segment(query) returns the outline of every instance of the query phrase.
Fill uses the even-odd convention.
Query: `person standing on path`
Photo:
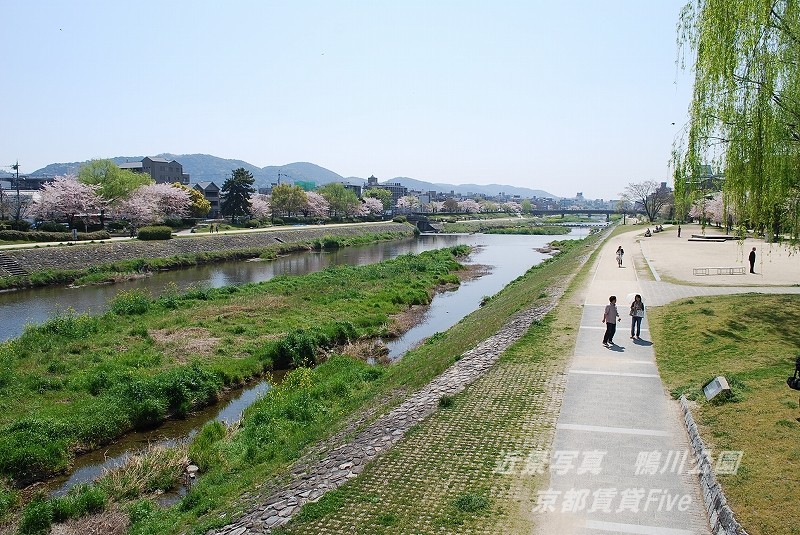
[[[618,246],[618,248],[616,252],[616,257],[618,265],[618,267],[622,267],[624,251],[621,246]]]
[[[644,316],[644,310],[645,308],[640,294],[636,294],[634,300],[631,304],[630,310],[631,322],[631,339],[640,339],[641,324]]]
[[[755,273],[754,268],[755,263],[756,259],[756,247],[753,247],[749,255],[750,273],[753,274]]]
[[[677,228],[677,237],[680,238],[681,236],[681,228],[680,223]]]
[[[619,318],[619,316],[616,305],[616,296],[609,296],[609,304],[605,306],[602,322],[606,324],[606,329],[602,344],[606,347],[614,345],[613,339],[616,329],[616,323]]]

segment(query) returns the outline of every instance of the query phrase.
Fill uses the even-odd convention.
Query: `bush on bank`
[[[141,240],[167,240],[172,238],[173,229],[168,226],[151,226],[138,229],[137,234],[137,238]]]
[[[0,230],[0,240],[7,241],[42,242],[70,242],[74,241],[71,232],[65,232],[28,231],[8,230]],[[110,239],[110,234],[106,231],[98,231],[94,232],[77,232],[78,241],[105,240]]]

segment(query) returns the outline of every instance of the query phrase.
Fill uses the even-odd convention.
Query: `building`
[[[397,203],[398,199],[408,194],[408,188],[399,183],[378,184],[378,180],[374,175],[369,177],[365,189],[384,189],[390,191],[392,194],[392,206]]]
[[[363,186],[360,184],[352,184],[348,182],[342,182],[342,184],[346,190],[350,190],[354,192],[358,199],[362,197],[363,190]]]
[[[193,185],[193,188],[203,194],[204,198],[210,202],[211,207],[207,217],[214,219],[218,218],[220,213],[220,188],[213,182],[203,181],[205,182],[199,182]]]
[[[145,157],[139,162],[131,162],[123,163],[118,166],[122,169],[126,169],[138,173],[148,173],[156,183],[173,183],[178,182],[184,185],[189,185],[189,175],[184,173],[181,164],[175,160],[169,160],[162,158],[154,157],[156,158]]]

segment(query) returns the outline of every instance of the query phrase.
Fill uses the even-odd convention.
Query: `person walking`
[[[609,296],[609,304],[605,306],[602,322],[606,324],[606,329],[603,340],[603,346],[608,347],[615,345],[613,339],[616,329],[616,323],[619,318],[619,316],[616,305],[616,296]]]
[[[618,245],[618,248],[616,252],[616,257],[618,265],[621,269],[623,263],[623,259],[624,251],[622,247]]]
[[[677,237],[680,238],[681,236],[681,228],[680,223],[677,228]]]
[[[748,257],[750,266],[750,273],[753,274],[755,273],[754,268],[755,263],[756,259],[756,247],[753,247]]]
[[[631,304],[630,310],[631,322],[631,339],[640,339],[641,324],[644,316],[644,311],[645,307],[640,294],[636,294],[634,300]]]

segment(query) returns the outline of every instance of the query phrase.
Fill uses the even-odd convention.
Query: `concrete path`
[[[647,319],[643,322],[642,340],[630,340],[629,294],[641,292],[632,237],[607,242],[602,248],[595,271],[588,287],[573,359],[569,369],[567,387],[556,431],[551,462],[551,480],[549,488],[539,493],[537,508],[542,515],[540,533],[586,534],[629,533],[660,535],[708,534],[709,530],[701,495],[689,471],[690,453],[685,431],[675,407],[665,393],[656,367],[653,346],[648,340]],[[616,344],[609,350],[601,344],[605,326],[601,321],[604,306],[612,294],[617,296],[621,319],[614,340]],[[622,268],[617,267],[614,252],[619,244],[626,250]],[[666,461],[684,456],[688,459],[683,469]]]
[[[771,293],[800,293],[795,280],[800,272],[797,256],[768,248],[758,242],[697,243],[684,240],[698,229],[684,228],[681,239],[670,229],[646,239],[641,229],[612,238],[603,245],[592,277],[585,290],[585,301],[573,359],[569,367],[567,386],[553,444],[549,487],[538,494],[536,510],[540,515],[538,534],[587,534],[628,533],[647,535],[698,535],[711,533],[684,425],[677,402],[673,401],[665,390],[658,373],[646,317],[642,325],[641,340],[631,340],[629,308],[634,293],[642,294],[646,307],[664,305],[676,299],[693,296],[750,292]],[[768,251],[768,262],[760,263],[760,276],[716,276],[693,280],[691,266],[743,265],[742,249],[756,246],[760,256]],[[620,319],[614,339],[616,345],[608,349],[601,344],[605,326],[600,320],[610,295],[616,295]],[[626,252],[622,269],[618,267],[613,253],[620,244]],[[768,265],[772,276],[763,276],[764,265]],[[671,282],[662,281],[664,273]]]

